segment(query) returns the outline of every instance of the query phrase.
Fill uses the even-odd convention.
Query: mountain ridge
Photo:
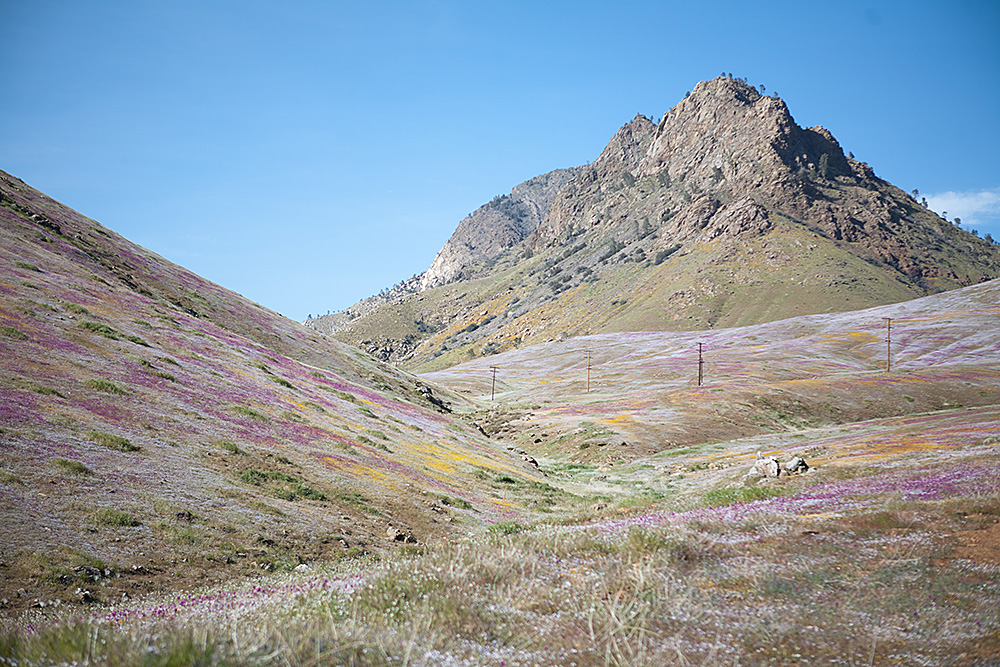
[[[546,215],[523,240],[496,246],[488,258],[467,253],[449,267],[449,245],[435,258],[433,278],[418,277],[379,303],[308,321],[307,325],[410,368],[431,370],[475,356],[563,336],[626,330],[681,330],[768,321],[803,313],[846,310],[904,300],[1000,276],[1000,249],[937,217],[899,189],[878,178],[870,166],[848,155],[825,127],[799,128],[784,102],[729,76],[701,82],[656,123],[640,114],[620,128],[593,162],[577,169],[553,198]],[[486,218],[477,231],[487,237]]]

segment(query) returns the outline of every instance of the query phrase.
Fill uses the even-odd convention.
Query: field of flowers
[[[996,281],[912,301],[855,312],[808,316],[761,325],[701,332],[665,333],[628,333],[587,336],[507,352],[425,375],[431,380],[478,398],[486,407],[529,406],[534,410],[522,430],[529,443],[545,432],[539,452],[590,460],[598,451],[571,452],[556,442],[584,422],[605,426],[633,447],[632,451],[649,453],[671,447],[948,409],[955,406],[994,405],[1000,394],[1000,282]],[[891,318],[891,371],[886,373],[886,318]],[[703,384],[698,386],[698,343],[702,343]],[[496,398],[492,400],[492,367],[496,367]],[[571,438],[567,442],[575,447],[583,443]]]
[[[925,420],[939,446],[918,452],[889,453],[874,463],[860,448],[878,438],[900,439],[918,425],[901,418],[870,424],[843,438],[843,456],[802,475],[751,488],[731,484],[735,469],[688,471],[677,493],[662,503],[567,524],[499,522],[479,536],[440,544],[422,554],[272,576],[258,581],[98,610],[84,618],[32,626],[29,632],[6,634],[7,651],[27,665],[44,655],[68,661],[150,661],[144,664],[172,664],[195,655],[205,664],[486,665],[686,665],[697,664],[782,665],[990,665],[1000,660],[1000,553],[966,549],[969,535],[1000,533],[1000,464],[996,438],[981,435],[1000,426],[1000,410],[946,413]],[[835,428],[797,446],[837,448]],[[767,446],[766,437],[731,443],[737,452]],[[655,474],[647,465],[619,471],[623,477]]]

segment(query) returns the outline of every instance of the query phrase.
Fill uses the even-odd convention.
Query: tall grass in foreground
[[[172,603],[120,609],[22,634],[10,631],[0,636],[0,654],[19,663],[265,665],[582,665],[987,664],[1000,654],[1000,589],[996,585],[997,569],[952,558],[954,545],[923,525],[941,526],[969,513],[966,500],[911,504],[894,508],[891,522],[880,512],[865,512],[821,525],[822,531],[804,530],[799,518],[774,518],[765,531],[755,521],[649,521],[644,517],[587,526],[495,530],[471,540],[446,544],[414,556],[279,577],[233,589],[181,595]],[[974,499],[977,516],[1000,517],[1000,501],[995,494]]]

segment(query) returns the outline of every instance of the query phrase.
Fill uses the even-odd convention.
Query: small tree
[[[823,153],[820,157],[819,162],[819,172],[822,177],[827,178],[829,157],[827,153]]]

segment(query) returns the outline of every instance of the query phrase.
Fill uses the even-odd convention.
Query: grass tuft
[[[124,395],[128,393],[128,391],[109,381],[101,379],[88,379],[85,383],[85,385],[94,389],[107,393],[118,395]]]
[[[133,444],[129,439],[111,434],[95,431],[90,431],[87,435],[88,439],[96,443],[115,450],[123,452],[135,452],[141,449],[139,446]]]
[[[86,321],[81,324],[82,327],[93,333],[116,341],[120,335],[118,331],[107,325],[91,321]]]
[[[126,512],[112,508],[105,507],[96,511],[94,515],[94,519],[97,524],[105,526],[124,527],[133,527],[142,525],[142,521]]]
[[[246,453],[238,447],[235,443],[228,441],[218,441],[216,445],[232,454],[237,455],[242,455]]]
[[[25,333],[11,326],[0,326],[0,335],[17,340],[25,340],[29,337]]]
[[[258,421],[266,423],[270,421],[266,416],[249,407],[238,405],[230,408],[232,412],[236,413],[256,421]]]
[[[51,462],[55,465],[71,473],[76,474],[89,475],[94,474],[92,470],[82,462],[74,460],[70,460],[63,458],[56,458]]]

